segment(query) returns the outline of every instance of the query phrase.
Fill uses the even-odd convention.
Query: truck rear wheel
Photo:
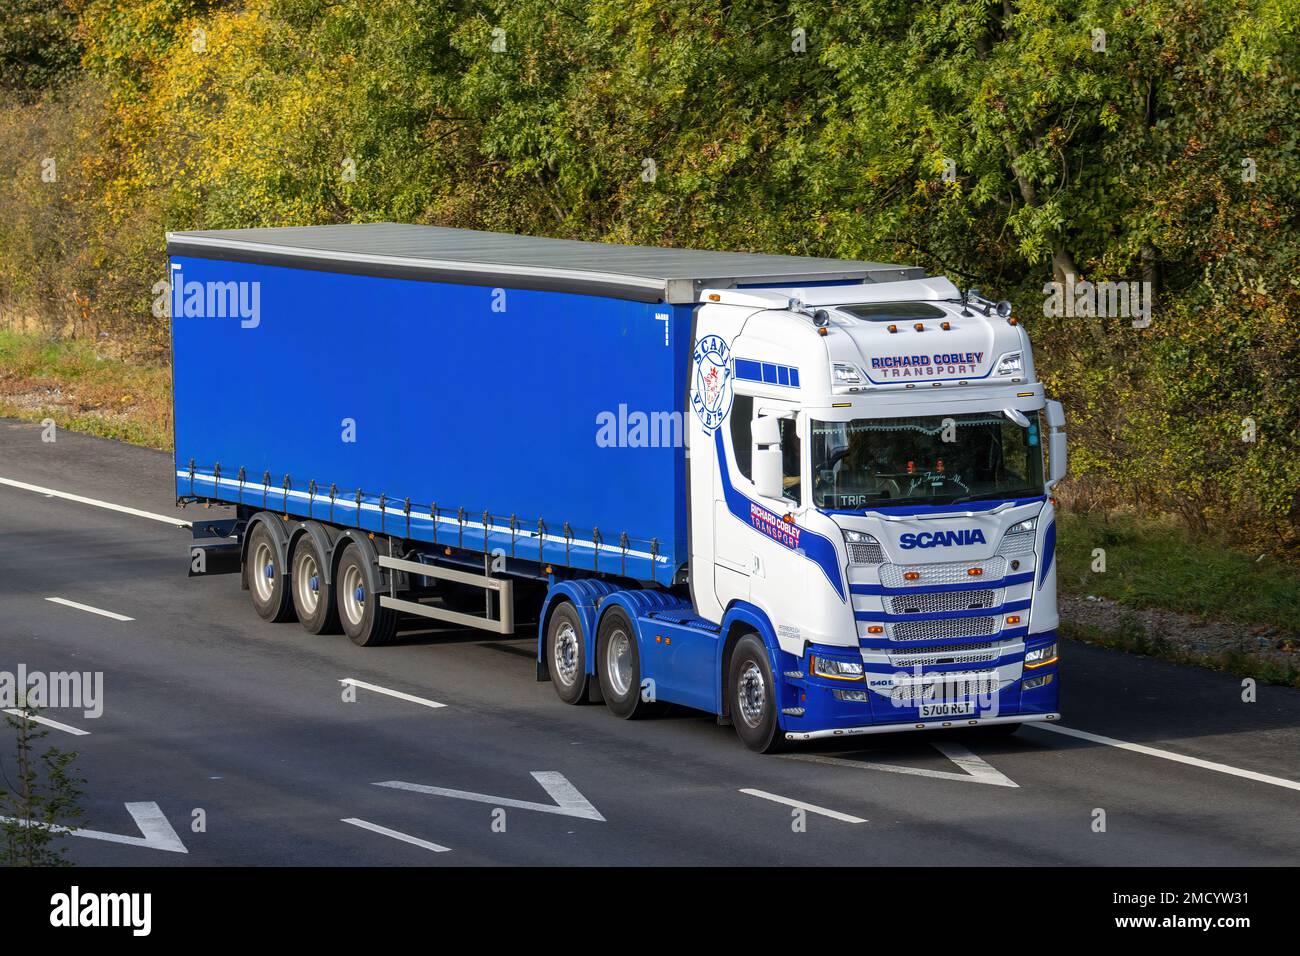
[[[265,621],[276,623],[286,622],[293,619],[294,609],[278,545],[273,535],[263,522],[258,522],[250,532],[244,569],[245,582],[256,611]]]
[[[338,630],[338,613],[331,585],[326,579],[327,559],[311,534],[302,534],[294,549],[290,575],[293,604],[299,620],[305,629],[314,634],[332,633]]]
[[[378,569],[362,552],[354,542],[345,547],[335,577],[335,592],[339,621],[350,640],[359,646],[376,646],[391,642],[395,634],[398,615],[393,610],[380,607],[382,585]]]
[[[552,684],[561,700],[570,704],[578,704],[587,702],[588,678],[584,636],[580,617],[574,606],[567,601],[562,601],[553,611],[547,628],[544,653]]]
[[[597,649],[597,674],[602,695],[609,710],[617,716],[627,719],[639,719],[653,715],[663,709],[652,697],[648,701],[643,691],[636,632],[624,611],[616,606],[603,616],[598,630]]]
[[[729,668],[727,688],[730,715],[738,736],[749,749],[761,753],[772,753],[784,748],[785,742],[778,720],[776,688],[766,648],[761,640],[753,633],[740,638],[732,654]]]

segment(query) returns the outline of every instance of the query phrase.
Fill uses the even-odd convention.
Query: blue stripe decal
[[[1007,576],[1001,579],[966,584],[921,586],[888,587],[883,585],[850,584],[850,592],[855,595],[894,595],[940,593],[992,589],[1032,582],[1035,574],[1031,571]]]
[[[786,524],[780,516],[754,501],[735,489],[730,480],[721,429],[715,431],[715,444],[720,471],[721,482],[729,511],[740,521],[792,551],[799,553],[818,564],[842,601],[847,598],[838,553],[830,539],[793,524]]]
[[[1054,558],[1056,535],[1056,525],[1054,520],[1047,528],[1044,544],[1044,557],[1040,572],[1038,587],[1041,590]]]
[[[855,611],[855,619],[859,621],[874,622],[934,621],[1000,615],[1028,609],[1032,603],[1029,599],[1007,603],[997,607],[956,611],[909,614],[897,614],[881,611]]]
[[[897,516],[915,516],[933,514],[952,514],[988,511],[1007,505],[1017,506],[1046,500],[1044,495],[1022,498],[963,502],[959,504],[932,505],[891,506],[862,509],[819,509],[824,514],[830,515],[839,514],[850,515],[877,514]]]
[[[736,379],[795,388],[800,388],[798,368],[774,363],[766,363],[748,359],[736,358],[734,362],[734,374]]]

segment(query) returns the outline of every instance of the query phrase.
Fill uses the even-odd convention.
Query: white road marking
[[[367,830],[435,852],[450,852],[451,848],[434,843],[391,829],[356,818],[344,818],[341,822]]]
[[[99,615],[122,622],[129,622],[134,620],[133,618],[113,612],[58,597],[46,597],[47,601],[68,607]]]
[[[34,714],[27,713],[17,708],[6,708],[3,712],[14,716],[26,718],[28,720],[54,728],[78,736],[90,735],[90,732],[85,730]]]
[[[341,684],[350,685],[432,708],[441,708],[448,705],[434,701],[414,696],[409,694],[350,678],[340,679]]]
[[[929,769],[854,760],[836,757],[807,754],[782,755],[787,759],[860,769],[866,769],[947,780],[1018,788],[1018,784],[960,744],[949,742],[933,742],[933,746],[951,760],[962,772],[941,771]]]
[[[169,852],[188,853],[186,848],[156,802],[137,802],[124,804],[143,836],[136,837],[93,830],[52,825],[47,828],[53,832],[108,842]],[[16,823],[20,826],[44,826],[26,820],[0,817],[0,821]]]
[[[140,510],[96,499],[0,477],[0,485],[3,485],[75,502],[102,508],[125,514],[157,521],[180,527],[190,527],[192,523],[185,520]]]
[[[508,807],[582,818],[605,822],[605,818],[595,808],[561,773],[552,771],[535,771],[530,774],[553,800],[553,804],[525,801],[485,794],[397,781],[378,782],[373,785],[489,804],[501,807]]]
[[[1300,782],[1289,780],[1206,760],[1116,739],[1056,724],[1040,724],[1034,723],[1033,727],[1054,732],[1129,751],[1218,772],[1294,790],[1300,790]]]
[[[739,792],[828,817],[842,822],[858,824],[869,822],[864,819],[782,796],[755,789],[744,788]]]

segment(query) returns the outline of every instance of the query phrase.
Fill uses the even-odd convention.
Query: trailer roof
[[[920,268],[861,261],[607,244],[418,225],[378,223],[179,232],[167,233],[168,255],[261,263],[336,272],[593,294],[650,302],[689,303],[697,300],[700,289],[762,284],[787,285],[809,282],[847,281],[884,282],[924,277]]]

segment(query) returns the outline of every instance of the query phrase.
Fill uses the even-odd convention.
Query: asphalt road
[[[103,672],[103,715],[52,709],[42,715],[86,735],[51,727],[42,744],[74,750],[85,785],[83,831],[65,839],[74,862],[90,865],[324,864],[329,865],[601,864],[824,865],[1295,865],[1300,862],[1300,690],[1259,686],[1257,702],[1243,703],[1241,679],[1079,645],[1063,648],[1063,730],[1028,727],[1005,740],[905,735],[827,742],[784,756],[755,756],[708,716],[687,712],[643,723],[618,720],[600,706],[566,707],[535,676],[532,635],[496,640],[475,632],[412,626],[395,646],[369,649],[258,619],[234,575],[187,579],[188,529],[12,485],[15,481],[184,520],[205,512],[175,510],[169,456],[64,432],[47,444],[36,426],[0,420],[0,670]],[[361,687],[346,701],[346,678],[444,705],[437,707]],[[13,775],[12,730],[0,735],[0,771]],[[122,621],[48,599],[52,597],[131,618]],[[791,803],[809,806],[800,828]],[[423,789],[376,786],[393,780]]]

